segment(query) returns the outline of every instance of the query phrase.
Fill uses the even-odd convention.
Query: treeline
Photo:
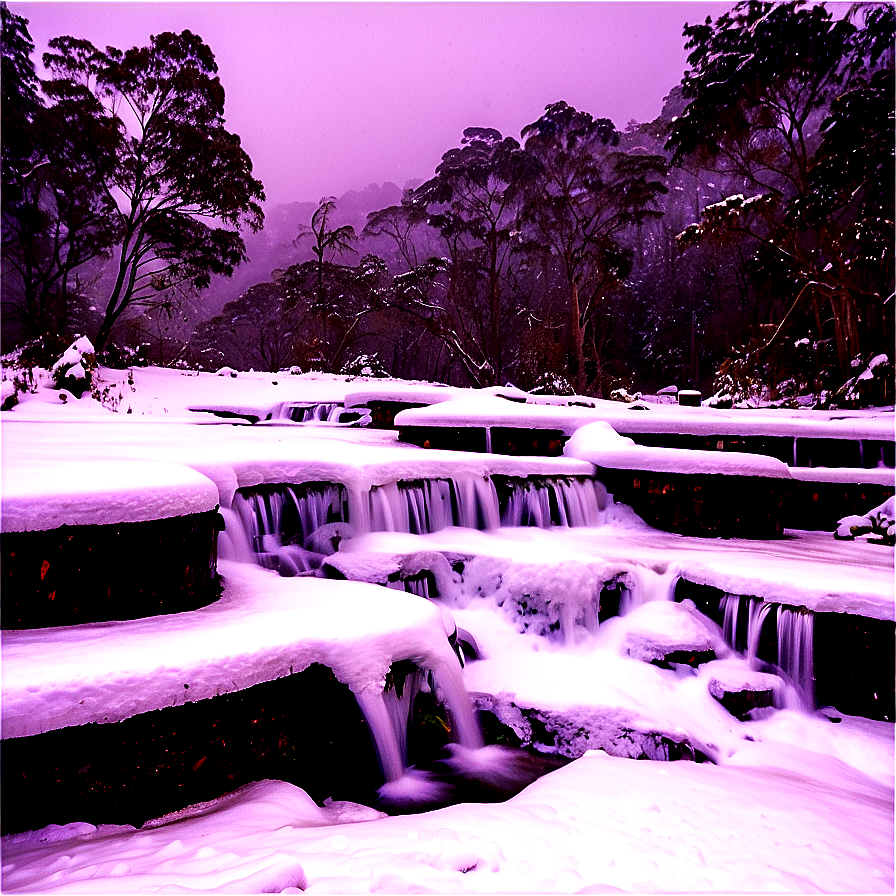
[[[96,333],[108,350],[139,349],[153,362],[390,375],[480,386],[510,381],[523,388],[599,395],[677,384],[744,398],[892,403],[894,196],[894,10],[891,4],[860,5],[838,20],[819,4],[745,2],[715,20],[684,27],[690,67],[655,121],[624,128],[558,101],[514,138],[488,128],[468,128],[426,182],[406,191],[399,203],[369,213],[363,227],[347,225],[329,196],[278,256],[284,263],[209,319],[195,320],[195,296],[215,274],[229,274],[246,254],[238,226],[259,227],[261,189],[235,136],[222,130],[223,97],[210,53],[197,37],[164,35],[144,50],[102,53],[70,37],[55,40],[44,101],[26,88],[11,106],[6,97],[8,57],[23,71],[12,82],[29,87],[27,31],[3,8],[4,321],[13,320],[15,343],[65,329]],[[76,147],[61,156],[27,144],[7,156],[7,107],[19,113],[21,134],[40,134],[44,116],[81,115],[99,131],[88,138],[98,158],[75,167]],[[143,115],[144,148],[124,153],[119,143],[123,126],[99,97],[121,96]],[[66,253],[38,252],[43,268],[29,257],[61,234]],[[122,212],[122,188],[156,197],[156,204],[136,198]],[[218,152],[204,167],[185,163],[191,151]],[[105,192],[85,188],[100,170],[109,172]],[[87,270],[106,270],[92,285],[78,276]],[[134,207],[152,211],[137,225]],[[6,192],[8,166],[16,191]]]

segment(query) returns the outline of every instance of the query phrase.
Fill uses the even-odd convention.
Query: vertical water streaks
[[[620,600],[619,615],[625,615],[640,606],[648,602],[657,600],[670,601],[674,600],[675,587],[679,577],[678,571],[670,569],[659,571],[639,565],[633,565],[625,575],[625,587]]]
[[[814,688],[814,614],[804,608],[793,608],[779,605],[777,616],[778,646],[778,665],[791,680],[798,690],[800,707],[807,711],[813,711],[815,707]]]
[[[796,707],[810,712],[815,710],[814,637],[814,613],[802,607],[793,607],[740,595],[726,594],[719,600],[723,635],[727,643],[735,650],[744,654],[755,667],[765,662],[775,663],[794,688]],[[774,631],[763,637],[766,621],[774,613]]]

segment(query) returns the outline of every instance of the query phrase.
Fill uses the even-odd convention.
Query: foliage
[[[439,230],[448,248],[449,278],[445,312],[440,318],[435,331],[452,349],[474,385],[487,385],[502,381],[508,371],[507,344],[516,304],[507,293],[506,274],[519,234],[519,219],[529,186],[538,172],[534,159],[514,140],[491,128],[467,128],[460,146],[445,153],[434,177],[413,191],[408,201],[411,208],[426,210],[428,223]]]
[[[559,264],[565,280],[571,377],[577,392],[585,392],[592,384],[600,390],[604,334],[597,325],[602,303],[621,286],[631,270],[632,256],[620,239],[623,234],[659,214],[657,200],[667,190],[661,181],[667,167],[664,159],[654,153],[617,151],[620,135],[609,119],[594,119],[589,113],[578,111],[561,101],[548,106],[542,117],[522,130],[526,150],[540,163],[537,184],[528,197],[526,216],[531,228],[531,241],[547,248]],[[591,374],[586,371],[586,350],[590,351]]]
[[[764,324],[769,328],[752,352],[761,354],[795,343],[807,328],[820,350],[820,366],[844,382],[854,360],[879,352],[892,343],[893,245],[893,6],[865,7],[865,27],[859,30],[848,18],[836,19],[822,6],[793,2],[774,4],[749,0],[713,22],[685,27],[692,69],[683,80],[683,96],[691,100],[672,128],[669,143],[678,164],[709,166],[742,179],[752,195],[736,194],[704,208],[699,220],[679,236],[683,249],[701,243],[744,246],[745,273],[752,282],[775,282],[780,296],[753,336],[758,339]],[[772,383],[781,377],[773,362],[767,367]]]
[[[43,61],[52,77],[43,88],[58,110],[75,109],[89,125],[102,133],[101,157],[86,159],[86,173],[103,206],[107,245],[113,232],[117,272],[95,341],[98,352],[103,349],[113,327],[127,308],[156,301],[161,293],[207,287],[212,274],[229,275],[245,256],[239,227],[261,228],[263,187],[251,174],[252,165],[237,136],[224,128],[224,93],[212,52],[199,37],[186,30],[179,35],[168,32],[152,37],[148,45],[123,51],[110,47],[101,52],[87,41],[65,36],[53,39]]]

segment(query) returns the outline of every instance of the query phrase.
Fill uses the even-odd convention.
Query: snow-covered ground
[[[247,563],[222,560],[223,599],[204,609],[150,619],[3,634],[3,737],[21,736],[65,725],[118,719],[176,702],[221,694],[324,662],[360,696],[378,694],[391,661],[406,658],[445,673],[442,689],[458,701],[451,679],[458,669],[445,636],[455,624],[473,635],[483,657],[463,669],[467,689],[512,727],[521,709],[534,709],[568,727],[567,753],[581,756],[501,804],[458,806],[393,818],[349,803],[316,806],[301,790],[283,782],[264,782],[136,830],[92,820],[3,838],[1,883],[5,892],[470,892],[893,892],[893,724],[785,708],[739,722],[712,697],[719,687],[786,687],[725,648],[718,628],[685,605],[664,601],[677,575],[727,591],[824,610],[894,619],[893,549],[861,541],[837,542],[830,533],[790,532],[783,542],[708,541],[656,532],[620,508],[609,508],[600,526],[565,530],[450,528],[424,536],[359,531],[335,555],[358,570],[436,568],[442,606],[368,583],[282,577]],[[589,476],[594,450],[628,451],[605,430],[562,458],[514,458],[423,450],[397,442],[394,433],[330,425],[230,424],[189,408],[216,408],[263,418],[281,402],[441,399],[442,387],[307,375],[239,373],[236,377],[140,369],[100,372],[117,411],[43,387],[2,415],[2,525],[4,532],[173,516],[232,504],[236,488],[266,483],[342,482],[355,510],[370,486],[427,476],[479,480],[487,474]],[[609,721],[637,730],[663,732],[694,742],[718,764],[640,762],[583,749],[596,742]],[[848,431],[857,438],[892,437],[893,412],[831,415],[780,413],[748,418],[769,431]],[[479,408],[511,407],[554,420],[588,412],[572,426],[595,425],[592,409],[520,405],[489,395],[469,399],[445,388],[448,400],[437,406],[475,424]],[[470,733],[452,760],[469,775],[492,778],[511,773],[511,757],[496,746],[478,750]],[[629,613],[598,625],[587,616],[595,588],[619,576],[629,582]],[[674,426],[744,425],[739,412],[666,406],[660,413]],[[718,657],[694,674],[649,663],[675,647],[712,648]],[[513,609],[524,595],[560,627],[553,634],[523,627]],[[603,419],[641,419],[645,414],[606,402]],[[462,576],[446,565],[445,555],[468,558]],[[742,472],[753,459],[728,457]],[[576,742],[575,726],[595,736]]]

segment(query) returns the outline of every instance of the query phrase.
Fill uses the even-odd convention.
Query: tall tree
[[[118,137],[117,127],[103,116],[98,100],[87,92],[76,92],[48,107],[36,93],[37,81],[30,55],[32,48],[25,21],[3,6],[3,145],[3,302],[6,321],[19,341],[50,334],[64,336],[72,295],[80,290],[74,273],[89,261],[107,256],[116,236],[111,201],[102,188],[101,175],[110,173]]]
[[[503,277],[513,248],[519,237],[519,222],[527,187],[537,173],[537,165],[515,140],[489,128],[467,128],[460,146],[445,153],[434,177],[412,192],[411,204],[427,211],[429,224],[440,231],[447,244],[451,260],[450,283],[446,300],[458,313],[449,312],[440,323],[441,330],[473,383],[480,386],[502,381],[508,368],[505,346],[509,337],[508,327],[513,318],[503,286]],[[484,298],[477,301],[475,279],[481,279],[484,286]]]
[[[341,284],[343,270],[341,266],[332,264],[332,256],[355,252],[353,244],[358,240],[352,225],[336,225],[332,220],[336,207],[335,197],[323,197],[313,215],[310,226],[301,225],[299,234],[294,241],[295,246],[310,237],[312,241],[311,249],[317,260],[313,264],[316,276],[316,288],[313,300],[309,301],[310,310],[317,315],[323,326],[322,337],[322,362],[328,370],[342,352],[340,346],[330,346],[331,335],[329,331],[331,321],[335,322],[340,316],[340,303],[343,296]]]
[[[161,291],[206,287],[212,274],[230,275],[246,254],[239,228],[260,229],[263,221],[261,183],[252,176],[252,162],[241,146],[239,138],[224,127],[224,95],[211,49],[196,35],[188,31],[153,36],[147,46],[122,51],[111,47],[102,52],[87,41],[62,36],[53,40],[43,62],[52,76],[43,89],[58,104],[94,97],[98,102],[93,114],[119,131],[112,170],[95,170],[107,200],[114,207],[117,271],[94,343],[98,351],[105,346],[113,326],[127,309],[155,299]]]
[[[782,300],[773,306],[756,357],[771,349],[785,332],[813,333],[827,365],[847,377],[853,361],[892,342],[884,308],[892,289],[892,253],[875,254],[893,239],[892,184],[893,7],[866,7],[867,26],[860,30],[847,18],[836,19],[823,6],[792,2],[776,4],[749,0],[711,22],[685,27],[691,69],[681,85],[689,104],[673,126],[669,142],[678,164],[696,163],[742,177],[751,195],[736,194],[704,208],[700,220],[680,235],[683,247],[701,241],[742,242],[748,262],[746,272],[755,282],[774,280]],[[857,264],[857,234],[871,235],[861,256],[872,261]],[[873,180],[880,177],[884,188],[877,193]]]
[[[648,152],[618,150],[620,135],[609,119],[597,119],[560,101],[546,107],[544,115],[522,130],[526,150],[540,163],[540,176],[526,209],[537,240],[547,247],[562,269],[568,325],[571,380],[575,389],[583,393],[593,385],[600,391],[601,341],[604,335],[596,324],[604,298],[620,285],[631,268],[631,256],[621,241],[621,235],[659,213],[656,199],[667,191],[661,180],[667,168],[664,158]],[[588,360],[593,364],[590,377],[587,368]],[[586,359],[586,341],[591,358]]]

